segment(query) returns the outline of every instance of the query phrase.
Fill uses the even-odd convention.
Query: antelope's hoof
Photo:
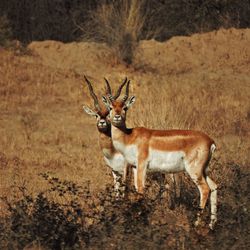
[[[214,230],[215,226],[217,220],[213,219],[215,220],[211,220],[209,224],[209,226],[210,230]]]
[[[135,195],[135,201],[137,201],[137,202],[141,200],[143,200],[144,197],[143,194],[137,193]]]
[[[196,220],[194,224],[196,228],[197,227],[201,224],[201,221],[200,220]]]
[[[197,217],[197,219],[194,224],[196,228],[197,227],[200,226],[202,221],[200,215]]]
[[[143,193],[143,188],[138,188],[137,193],[141,195],[143,195],[144,191]]]

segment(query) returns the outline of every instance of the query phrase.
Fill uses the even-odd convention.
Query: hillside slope
[[[14,200],[13,185],[23,185],[34,194],[47,188],[46,183],[38,174],[46,172],[50,175],[79,184],[90,181],[91,190],[98,191],[103,190],[107,184],[112,184],[111,170],[105,166],[98,143],[98,135],[94,118],[85,114],[82,109],[83,104],[93,107],[93,103],[83,79],[83,74],[88,75],[99,98],[105,92],[103,76],[110,81],[113,89],[117,88],[126,75],[131,81],[131,93],[137,97],[136,102],[128,114],[128,124],[132,126],[139,125],[161,129],[177,128],[196,129],[206,132],[216,141],[217,149],[210,167],[210,174],[219,185],[219,234],[210,235],[204,244],[212,249],[220,242],[222,250],[233,244],[236,249],[244,249],[246,237],[247,213],[249,209],[247,179],[249,175],[250,123],[250,29],[229,29],[194,35],[187,37],[175,37],[163,43],[151,40],[141,42],[136,55],[134,65],[129,67],[117,63],[111,50],[105,44],[87,43],[73,43],[65,44],[54,41],[32,42],[26,51],[10,51],[0,49],[0,194]],[[175,223],[181,225],[194,215],[193,203],[188,198],[198,198],[198,194],[187,177],[182,175],[185,186],[185,201],[179,209],[173,211]],[[165,210],[154,210],[154,223],[160,219]],[[164,217],[165,223],[171,223],[171,218]],[[191,226],[182,228],[190,234]],[[199,241],[193,233],[195,244]],[[0,202],[0,213],[4,206]]]
[[[107,77],[115,88],[125,76],[132,78],[131,92],[137,96],[137,103],[129,113],[129,123],[161,128],[176,127],[186,127],[203,129],[220,141],[219,145],[228,145],[228,140],[234,139],[238,145],[240,136],[249,135],[250,63],[250,29],[241,30],[231,29],[201,34],[197,34],[190,37],[176,37],[164,43],[153,41],[142,41],[139,48],[134,67],[127,67],[123,65],[115,64],[111,51],[104,45],[92,43],[75,43],[65,44],[53,41],[34,42],[29,45],[32,54],[19,56],[7,51],[1,50],[1,103],[1,152],[8,157],[13,157],[17,155],[23,160],[33,161],[40,166],[39,159],[44,157],[40,155],[42,150],[53,161],[62,160],[61,149],[66,156],[73,153],[78,170],[85,178],[96,178],[96,170],[92,167],[88,167],[88,177],[80,170],[83,158],[92,166],[98,164],[88,155],[88,151],[96,150],[99,165],[102,157],[97,144],[97,133],[94,120],[83,113],[81,109],[82,104],[88,104],[92,107],[92,101],[82,78],[82,74],[86,74],[91,79],[99,97],[104,91],[103,77]],[[106,168],[102,164],[98,169],[98,175],[101,181]],[[154,112],[154,116],[149,117],[148,113]],[[234,151],[234,146],[230,145],[230,150]],[[89,137],[89,130],[94,135]],[[176,117],[176,111],[181,115]],[[30,143],[35,147],[30,147]]]

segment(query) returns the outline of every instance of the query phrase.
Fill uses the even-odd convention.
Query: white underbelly
[[[111,156],[113,157],[108,158],[104,156],[104,159],[106,163],[112,170],[117,172],[121,174],[123,174],[124,170],[125,165],[126,167],[126,162],[123,156],[119,153],[115,153],[115,154]]]
[[[185,168],[184,160],[185,156],[185,152],[165,152],[157,150],[151,150],[149,151],[148,164],[148,170],[154,172],[167,172],[171,173],[183,171]]]

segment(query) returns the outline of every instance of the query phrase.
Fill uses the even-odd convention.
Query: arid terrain
[[[111,212],[123,218],[122,222],[114,220],[105,230],[90,235],[84,246],[95,249],[250,249],[250,244],[247,232],[249,231],[249,210],[250,122],[250,29],[222,29],[217,31],[185,37],[174,37],[162,43],[153,40],[141,41],[132,66],[126,66],[118,63],[110,48],[104,44],[76,42],[66,44],[54,41],[32,42],[27,49],[18,48],[11,50],[0,49],[0,196],[5,198],[0,201],[0,217],[5,218],[11,215],[5,202],[13,204],[22,198],[21,186],[33,197],[49,188],[48,177],[42,179],[41,174],[45,173],[52,178],[72,182],[80,186],[89,181],[91,195],[100,194],[107,195],[106,187],[113,184],[111,170],[105,165],[98,143],[98,136],[95,119],[85,114],[82,109],[83,104],[93,107],[93,103],[83,78],[84,74],[90,79],[99,98],[105,93],[104,76],[111,82],[112,88],[116,89],[125,77],[131,79],[131,94],[136,95],[136,102],[128,113],[128,125],[162,129],[181,128],[202,130],[211,136],[218,146],[210,165],[210,174],[218,185],[218,225],[212,233],[206,227],[199,229],[194,228],[193,223],[198,203],[198,191],[186,175],[181,174],[183,181],[182,197],[178,202],[173,199],[174,207],[168,208],[169,197],[157,200],[153,203],[150,197],[140,204],[120,201],[118,207],[113,200]],[[10,247],[10,240],[18,242],[17,237],[13,233],[14,229],[6,226],[4,221],[0,226],[12,233],[12,238],[0,233],[1,247]],[[157,177],[148,177],[149,197],[157,194]],[[32,242],[36,245],[39,239],[28,241],[25,237],[22,243],[16,243],[17,248],[23,247]],[[86,227],[86,233],[90,225],[95,225],[92,220]],[[43,243],[39,247],[47,249]],[[59,202],[59,197],[53,197]]]

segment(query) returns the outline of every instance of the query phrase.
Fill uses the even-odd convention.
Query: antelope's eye
[[[128,107],[127,109],[127,106],[124,106],[123,109],[125,111],[127,111]]]

